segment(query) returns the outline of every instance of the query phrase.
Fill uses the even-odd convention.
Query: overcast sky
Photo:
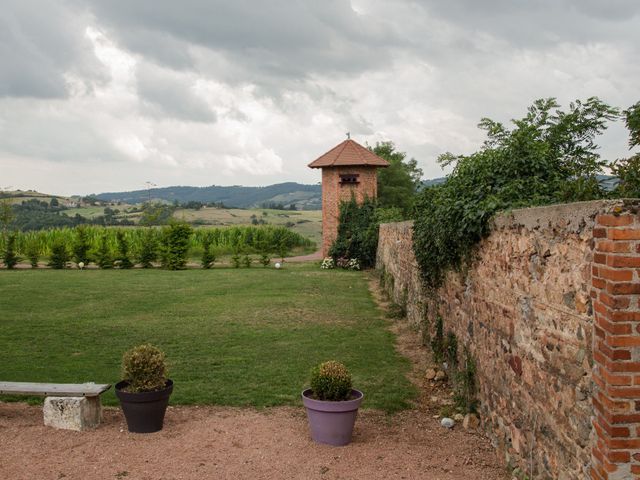
[[[159,185],[265,185],[287,181],[318,183],[321,174],[305,165],[344,139],[347,131],[361,144],[390,140],[420,163],[427,179],[443,175],[435,159],[442,152],[471,153],[479,148],[484,137],[476,126],[482,116],[504,121],[521,116],[535,98],[554,96],[565,106],[571,100],[597,96],[611,105],[626,108],[640,99],[640,0],[268,0],[40,0],[3,0],[0,17],[0,188],[34,189],[55,194],[82,194],[145,188],[146,180]],[[627,134],[620,123],[599,140],[604,158],[627,157]]]

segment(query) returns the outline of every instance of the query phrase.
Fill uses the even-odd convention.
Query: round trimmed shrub
[[[161,390],[165,387],[167,380],[167,369],[165,359],[165,354],[158,348],[150,344],[141,344],[124,353],[122,363],[122,373],[123,379],[128,383],[126,391],[131,393],[142,392],[148,392]]]
[[[352,388],[352,381],[351,376],[348,370],[342,363],[335,361],[327,361],[319,365],[312,370],[310,383],[313,394],[317,399],[325,401],[339,401],[348,400],[350,396]]]

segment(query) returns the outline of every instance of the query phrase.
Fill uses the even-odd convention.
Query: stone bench
[[[92,383],[74,384],[41,383],[21,382],[0,382],[0,394],[13,395],[45,396],[43,411],[44,417],[44,424],[55,428],[81,431],[95,428],[101,423],[101,408],[100,395],[112,386],[108,384],[98,384]]]

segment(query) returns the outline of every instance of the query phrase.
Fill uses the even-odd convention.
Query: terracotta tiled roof
[[[308,166],[312,168],[317,168],[337,166],[361,166],[388,167],[389,163],[385,160],[370,151],[353,140],[347,139],[312,162]]]

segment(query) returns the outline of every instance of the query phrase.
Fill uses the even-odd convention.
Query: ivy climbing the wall
[[[418,198],[414,226],[414,250],[426,286],[432,288],[440,286],[447,271],[460,269],[472,259],[474,248],[490,231],[490,221],[496,212],[507,209],[563,202],[598,199],[606,196],[597,179],[605,163],[599,156],[594,139],[606,129],[606,122],[618,117],[618,111],[596,98],[591,98],[584,102],[578,101],[569,105],[569,110],[561,110],[554,99],[537,100],[529,109],[525,118],[514,120],[512,129],[490,119],[483,119],[478,126],[487,132],[487,139],[480,151],[467,156],[448,153],[440,156],[439,163],[444,166],[453,165],[453,170],[444,184],[425,189]]]
[[[350,201],[340,203],[339,222],[337,237],[328,254],[336,260],[340,258],[358,259],[362,268],[370,268],[375,266],[378,237],[379,223],[376,218],[376,203],[372,200],[366,199],[360,205],[353,196]]]

